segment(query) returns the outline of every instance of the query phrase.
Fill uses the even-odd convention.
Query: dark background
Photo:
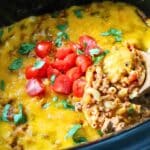
[[[0,26],[12,24],[13,22],[21,19],[31,15],[37,15],[48,12],[53,12],[51,11],[62,9],[66,7],[68,7],[72,5],[77,5],[81,4],[90,3],[92,0],[4,0],[0,2]],[[137,6],[145,12],[147,16],[150,16],[150,0],[122,0],[122,1],[137,5]],[[103,1],[101,0],[93,0],[95,1]],[[116,1],[118,0],[114,0],[112,1]]]

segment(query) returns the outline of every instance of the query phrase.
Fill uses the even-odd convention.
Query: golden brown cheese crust
[[[88,141],[92,141],[100,138],[96,130],[91,128],[88,124],[82,112],[76,112],[57,107],[56,103],[52,102],[52,98],[57,94],[50,91],[43,99],[29,97],[25,92],[25,87],[26,81],[24,75],[24,68],[35,61],[34,54],[33,52],[28,56],[23,57],[24,61],[23,66],[20,70],[11,73],[8,69],[9,65],[14,58],[20,57],[17,52],[21,43],[30,42],[35,42],[41,40],[51,40],[55,38],[58,31],[55,25],[68,21],[69,28],[66,30],[72,41],[76,41],[80,35],[86,34],[94,37],[102,48],[111,50],[113,45],[118,45],[134,44],[142,50],[146,50],[150,48],[150,28],[148,28],[140,17],[136,13],[137,8],[133,6],[129,6],[128,4],[120,3],[104,2],[102,3],[93,3],[87,6],[74,6],[60,13],[58,17],[53,18],[48,14],[37,17],[30,17],[23,20],[3,29],[4,33],[1,39],[0,46],[0,80],[4,80],[6,85],[5,87],[5,91],[0,91],[0,114],[6,103],[10,103],[14,109],[17,109],[18,104],[22,103],[24,107],[24,111],[27,115],[28,121],[26,124],[20,126],[16,126],[12,123],[0,122],[0,149],[7,150],[18,149],[33,150],[43,149],[41,150],[66,148],[68,147],[75,146],[75,144],[71,138],[67,139],[64,138],[69,129],[76,123],[83,123],[83,130],[81,134],[84,134]],[[100,33],[107,31],[108,29],[113,27],[122,30],[123,34],[123,41],[117,44],[111,36],[107,37],[100,36]],[[83,18],[78,18],[74,15],[73,10],[78,8],[83,8]],[[42,105],[48,102],[52,103],[47,109],[43,109]],[[73,103],[80,101],[80,99],[74,98],[69,98]],[[58,96],[60,100],[68,98],[59,95]]]

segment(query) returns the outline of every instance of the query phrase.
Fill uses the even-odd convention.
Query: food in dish
[[[149,102],[147,97],[142,100],[142,104],[135,104],[130,101],[135,95],[144,82],[146,74],[145,67],[142,56],[137,52],[140,50],[150,51],[150,34],[149,19],[142,21],[139,11],[136,7],[123,3],[101,2],[103,3],[94,3],[83,6],[73,6],[67,9],[57,12],[36,17],[34,16],[24,19],[10,26],[6,27],[0,29],[0,62],[1,66],[0,79],[0,149],[6,150],[17,149],[32,150],[61,149],[75,146],[97,140],[132,126],[145,120],[150,118]]]

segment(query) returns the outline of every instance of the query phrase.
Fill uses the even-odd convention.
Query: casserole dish
[[[136,127],[134,124],[134,128],[128,129],[124,131],[118,133],[116,132],[114,136],[111,137],[107,136],[102,140],[89,144],[77,147],[74,148],[77,149],[83,149],[81,148],[94,149],[99,148],[108,149],[115,143],[119,142],[115,148],[118,149],[123,147],[128,148],[136,149],[139,143],[138,148],[143,149],[148,149],[149,147],[149,132],[147,132],[149,129],[149,121],[141,121],[141,124],[138,123]],[[4,25],[9,24],[22,18],[32,15],[49,12],[51,6],[57,5],[52,1],[37,2],[35,4],[33,1],[32,5],[30,5],[30,1],[16,1],[15,5],[14,2],[11,7],[4,2],[3,7],[1,10],[2,11],[2,16],[4,16],[3,14],[6,13],[5,17],[1,17],[5,20],[1,20],[1,24]],[[57,10],[76,4],[84,4],[88,2],[86,1],[78,1],[74,2],[74,1],[67,2],[66,1],[64,5],[64,1],[58,1],[60,2],[58,6]],[[124,142],[125,139],[129,140],[133,137],[137,137],[137,139],[138,143],[129,144],[129,146],[126,145],[126,142]],[[148,16],[149,9],[148,5],[145,5],[144,8],[142,7],[141,8],[144,9]],[[142,6],[147,3],[147,1],[143,2],[140,1],[136,3],[137,5]],[[144,138],[138,135],[144,134],[145,132],[144,139],[145,137],[144,142],[140,140]],[[142,13],[138,14],[141,16],[143,20],[147,18],[144,17]],[[9,70],[13,70],[14,69],[11,64],[11,66],[9,66]],[[43,57],[42,55],[37,52],[36,52],[38,56]],[[34,96],[34,94],[27,91],[31,96]],[[120,36],[115,39],[120,41]],[[51,11],[54,11],[54,8],[51,8]],[[81,128],[80,125],[75,127],[80,128]],[[14,148],[15,150],[15,143],[13,143]],[[21,105],[19,105],[20,111],[21,109]],[[69,105],[69,106],[72,110],[72,106]],[[24,28],[24,26],[22,26],[22,31]],[[28,75],[26,79],[30,78]],[[66,103],[65,102],[64,107],[66,107]],[[69,84],[67,80],[65,81]],[[124,52],[126,53],[126,49]],[[44,106],[45,108],[48,106]],[[85,109],[85,113],[87,113],[86,111]],[[64,91],[67,92],[68,94],[68,91]],[[31,9],[28,8],[31,7]],[[4,120],[3,117],[2,120]],[[10,10],[8,11],[5,10]],[[128,56],[128,51],[127,54]],[[24,119],[23,122],[25,121]],[[67,106],[68,107],[68,103]]]

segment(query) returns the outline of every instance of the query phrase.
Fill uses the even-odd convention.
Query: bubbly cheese
[[[56,25],[67,20],[68,24],[68,28],[66,31],[72,41],[76,41],[80,35],[89,35],[96,39],[101,48],[111,50],[113,45],[124,45],[127,43],[132,43],[137,45],[141,49],[146,50],[150,48],[150,30],[136,13],[136,7],[123,3],[102,2],[104,3],[93,3],[85,7],[85,11],[82,11],[83,18],[77,18],[72,10],[77,9],[84,8],[84,6],[74,6],[66,10],[67,18],[53,18],[48,14],[37,17],[30,17],[20,21],[8,27],[3,28],[4,33],[1,39],[0,48],[0,80],[4,80],[6,85],[5,91],[0,91],[0,106],[7,104],[11,99],[13,107],[17,107],[19,103],[22,103],[28,119],[28,126],[24,134],[17,133],[17,143],[22,146],[26,150],[46,150],[66,148],[76,145],[71,138],[66,139],[65,137],[69,129],[75,124],[81,123],[83,124],[82,131],[82,135],[87,138],[88,141],[92,141],[100,138],[96,130],[91,128],[88,124],[82,112],[76,112],[71,110],[67,110],[56,104],[59,102],[53,103],[52,99],[56,94],[47,89],[47,96],[41,99],[29,97],[25,91],[26,80],[24,76],[24,70],[27,65],[33,64],[36,58],[24,56],[20,56],[17,52],[21,43],[30,42],[35,42],[40,40],[51,39],[53,35],[55,38],[58,31]],[[119,78],[124,69],[130,71],[130,65],[132,62],[130,55],[126,49],[122,49],[120,50],[112,51],[104,61],[105,66],[105,70],[109,75],[111,79],[115,78]],[[13,123],[5,122],[0,122],[0,150],[12,150],[11,144],[16,137],[16,128]],[[121,30],[123,34],[122,43],[115,42],[112,36],[106,37],[99,35],[111,28],[115,28]],[[23,57],[23,67],[17,71],[11,72],[8,69],[9,64],[17,57]],[[47,102],[51,103],[49,107],[45,109],[42,108],[43,103]],[[68,98],[58,95],[60,101]],[[130,63],[128,67],[124,66],[126,62]]]
[[[132,53],[126,48],[118,48],[120,49],[115,49],[109,52],[111,53],[107,55],[104,60],[104,72],[108,74],[108,78],[112,81],[112,83],[118,82],[116,81],[120,80],[121,76],[125,73],[129,73],[131,71],[132,67],[132,60],[133,62]]]

